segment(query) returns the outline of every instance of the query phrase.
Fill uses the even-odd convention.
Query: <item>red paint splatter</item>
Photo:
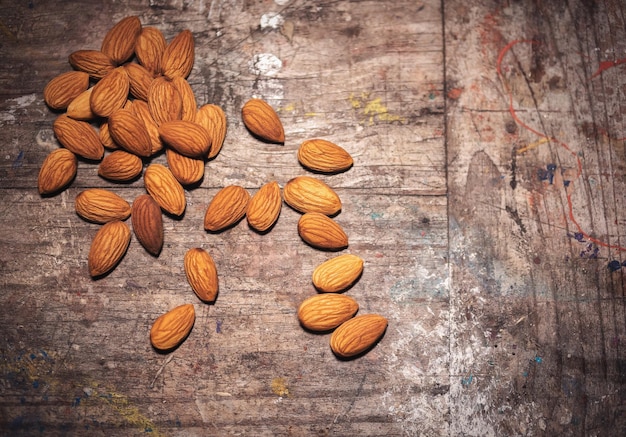
[[[620,59],[612,61],[606,61],[600,62],[599,66],[597,70],[591,77],[591,79],[593,79],[598,76],[602,74],[605,71],[609,69],[617,66],[626,63],[626,58],[622,58],[624,59]]]

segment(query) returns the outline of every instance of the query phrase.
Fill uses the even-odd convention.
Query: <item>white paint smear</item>
[[[289,1],[290,0],[275,0],[275,3],[282,6],[282,5],[286,5]]]
[[[282,66],[282,62],[279,58],[274,55],[270,53],[261,53],[263,54],[258,54],[253,57],[250,63],[250,68],[251,72],[257,75],[266,76],[274,76],[281,70]]]
[[[279,29],[284,23],[284,18],[278,13],[265,13],[261,18],[260,23],[261,29],[265,29],[269,28],[274,29]]]

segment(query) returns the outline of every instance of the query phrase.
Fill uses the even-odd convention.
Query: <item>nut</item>
[[[111,114],[108,120],[109,132],[115,143],[129,152],[142,157],[149,157],[152,153],[152,143],[148,132],[142,120],[136,116],[132,109],[118,109]]]
[[[77,170],[77,159],[74,153],[67,149],[63,148],[59,148],[54,150],[47,155],[40,169],[38,177],[38,190],[41,195],[49,195],[60,191],[68,185],[75,177]]]
[[[147,191],[161,207],[162,209],[175,216],[180,216],[184,212],[186,205],[186,199],[182,185],[177,181],[169,169],[162,164],[154,163],[148,166],[144,173],[144,184]]]
[[[160,75],[162,71],[161,67],[163,54],[167,45],[166,41],[161,31],[154,27],[143,27],[135,43],[135,53],[139,62],[143,66],[154,75]]]
[[[219,190],[210,203],[206,211],[204,219],[204,228],[208,231],[217,232],[235,224],[245,215],[250,197],[250,195],[245,188],[235,185],[229,185]]]
[[[154,78],[153,74],[151,72],[141,65],[136,63],[127,63],[123,65],[129,78],[129,90],[132,96],[136,97],[136,98],[147,102],[148,98],[148,90]]]
[[[117,220],[104,224],[96,234],[91,244],[88,259],[88,266],[89,272],[92,277],[99,277],[109,272],[118,264],[125,254],[131,239],[131,233],[127,224],[121,221]]]
[[[191,71],[194,63],[195,48],[193,34],[188,30],[182,30],[167,46],[163,54],[162,65],[163,75],[171,79],[175,77],[179,77],[186,78]]]
[[[67,114],[60,114],[53,123],[53,129],[56,137],[63,146],[77,155],[90,160],[98,160],[102,159],[104,152],[104,147],[95,130],[88,122],[71,119]]]
[[[211,159],[218,155],[222,147],[226,135],[227,127],[227,121],[224,111],[219,106],[211,104],[205,104],[198,109],[194,118],[195,122],[203,126],[209,132],[211,139],[211,147],[208,154],[208,158]]]
[[[43,94],[45,103],[53,110],[63,110],[79,95],[88,89],[89,85],[89,74],[79,71],[70,71],[59,75],[50,80],[44,89]]]
[[[107,55],[97,50],[78,50],[70,54],[68,58],[69,62],[74,69],[87,73],[93,79],[98,80],[102,78],[115,68],[115,65]]]
[[[164,77],[157,77],[152,82],[148,91],[148,106],[154,122],[158,125],[166,121],[180,120],[182,113],[182,98],[178,90],[171,80]]]
[[[181,113],[181,120],[192,122],[194,122],[197,110],[197,102],[192,88],[188,81],[181,76],[177,76],[172,79],[172,82],[180,94],[182,102]]]
[[[151,144],[151,155],[154,155],[163,149],[163,145],[158,131],[158,127],[151,114],[147,103],[140,100],[135,100],[132,106],[132,110],[138,118],[142,120],[150,138]]]
[[[340,198],[334,190],[322,181],[316,178],[308,176],[298,176],[288,181],[285,185],[283,191],[283,196],[286,203],[294,209],[302,213],[313,212],[318,212],[330,216],[334,215],[341,211],[342,205]]]
[[[157,318],[153,324],[150,331],[150,340],[152,345],[158,350],[167,351],[172,349],[177,346],[188,336],[191,331],[195,321],[195,310],[193,304],[184,304],[173,309]]]
[[[300,322],[304,328],[314,331],[328,331],[333,329],[353,317],[359,308],[358,303],[352,298],[346,295],[330,293],[332,294],[319,294],[306,299],[299,307],[297,314]]]
[[[204,175],[205,165],[204,160],[187,157],[170,148],[166,148],[166,157],[169,169],[177,180],[184,186],[195,184],[200,181]]]
[[[127,16],[114,25],[106,34],[103,40],[101,48],[101,52],[108,56],[114,64],[121,65],[133,56],[135,45],[135,41],[141,32],[142,26],[138,16]]]
[[[126,104],[130,86],[130,81],[127,73],[125,67],[117,67],[110,72],[94,85],[90,98],[90,105],[94,114],[101,117],[109,117],[112,113],[121,108]]]
[[[252,134],[266,141],[276,143],[284,143],[285,139],[284,129],[282,123],[274,109],[266,102],[260,99],[252,99],[245,103],[242,109],[242,118],[245,125]]]
[[[303,214],[298,221],[298,233],[303,240],[310,245],[319,249],[330,250],[335,251],[345,249],[348,245],[348,238],[339,224],[332,219],[325,215],[320,213],[313,212]]]
[[[148,194],[144,194],[137,197],[134,201],[132,207],[131,219],[134,233],[138,240],[148,253],[154,256],[158,256],[161,251],[164,240],[164,232],[162,214],[159,204]]]
[[[278,218],[280,214],[282,205],[282,199],[279,184],[275,181],[265,183],[249,201],[246,213],[246,217],[248,222],[251,227],[260,232],[264,232],[271,228]]]
[[[314,271],[312,277],[312,281],[315,287],[320,291],[328,293],[333,293],[343,291],[352,285],[360,276],[363,270],[363,261],[360,257],[350,254],[342,254],[326,261],[319,265]]]
[[[131,208],[128,202],[116,194],[106,189],[94,188],[83,190],[75,197],[75,209],[78,215],[84,219],[96,223],[105,223],[117,220],[125,220],[130,216]]]
[[[95,119],[96,115],[92,112],[90,104],[90,98],[93,88],[89,88],[77,96],[67,107],[67,112],[66,112],[69,117],[77,120],[88,121]]]
[[[137,155],[121,150],[116,150],[105,156],[98,166],[98,175],[109,180],[121,182],[131,181],[142,173],[143,165],[142,160]]]
[[[300,163],[305,167],[311,170],[326,173],[336,173],[344,171],[350,168],[353,164],[353,159],[349,153],[339,146],[329,141],[321,139],[311,139],[303,142],[298,150],[297,157]]]
[[[158,130],[162,140],[178,152],[183,155],[193,158],[203,158],[207,155],[211,145],[211,139],[207,130],[200,125],[193,122],[181,120],[174,120],[170,121],[165,121],[160,124]]]
[[[332,334],[330,340],[330,346],[333,352],[340,357],[345,358],[353,357],[366,351],[372,347],[382,336],[386,329],[388,322],[385,317],[375,314],[365,314],[353,318],[340,325]]]
[[[217,271],[215,263],[213,259],[207,251],[201,248],[192,248],[185,253],[184,262],[184,267],[187,279],[194,292],[202,301],[209,302],[215,301],[219,288]]]

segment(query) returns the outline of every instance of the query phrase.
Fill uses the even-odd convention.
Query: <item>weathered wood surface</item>
[[[625,58],[623,8],[619,2],[572,2],[566,6],[516,2],[408,2],[213,1],[199,2],[125,0],[106,5],[86,1],[1,3],[0,134],[4,152],[0,161],[0,260],[3,292],[0,296],[0,429],[7,435],[335,435],[613,435],[624,428],[624,289],[622,268],[608,269],[609,261],[623,261],[624,215],[623,68],[619,64],[594,76],[601,62]],[[36,192],[37,173],[46,153],[59,146],[50,129],[55,116],[43,103],[41,93],[49,78],[68,69],[67,55],[77,49],[98,48],[105,31],[120,19],[133,13],[171,38],[183,28],[193,30],[197,57],[189,80],[200,103],[218,103],[226,112],[230,126],[222,153],[209,163],[201,185],[187,191],[188,209],[180,220],[165,217],[166,246],[159,258],[150,257],[134,239],[123,261],[109,276],[93,281],[85,268],[90,242],[98,227],[75,216],[74,197],[86,187],[108,187],[129,201],[145,191],[140,181],[118,186],[98,178],[95,164],[81,161],[73,186],[57,196],[42,199]],[[362,313],[377,312],[389,317],[390,325],[381,342],[366,355],[350,362],[337,360],[328,347],[328,335],[313,335],[300,329],[294,314],[301,300],[315,293],[309,280],[313,268],[332,255],[307,247],[296,234],[297,213],[285,206],[275,229],[263,236],[250,230],[245,221],[219,235],[201,230],[205,207],[219,188],[236,182],[253,192],[270,179],[283,183],[304,171],[294,156],[301,140],[320,136],[336,141],[355,157],[355,166],[346,173],[322,177],[340,193],[345,207],[336,219],[350,235],[349,251],[365,258],[365,274],[348,293],[359,301]],[[186,301],[196,304],[197,320],[191,335],[176,351],[163,356],[151,348],[147,334],[155,317]],[[201,245],[214,255],[220,275],[220,294],[214,306],[199,303],[189,288],[181,264],[186,249]],[[255,95],[277,107],[288,136],[285,146],[266,145],[251,138],[239,119],[241,104]]]

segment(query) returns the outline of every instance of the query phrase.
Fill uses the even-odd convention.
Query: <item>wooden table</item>
[[[192,2],[169,0],[103,2],[34,0],[27,2],[0,2],[0,122],[1,164],[0,427],[3,435],[120,435],[389,436],[618,435],[626,429],[626,320],[624,297],[626,155],[624,141],[626,30],[624,3],[614,0],[591,2],[404,1],[322,2],[290,0]],[[97,163],[81,161],[74,183],[58,196],[40,197],[35,186],[44,157],[59,146],[52,132],[53,112],[43,103],[42,90],[51,78],[70,69],[66,56],[78,49],[98,49],[107,29],[127,15],[137,15],[144,26],[157,26],[169,40],[184,28],[193,31],[197,53],[189,80],[200,104],[220,104],[228,117],[228,134],[221,154],[207,164],[202,184],[186,191],[188,206],[183,218],[164,217],[165,245],[158,259],[147,254],[134,237],[121,264],[103,279],[89,278],[86,256],[98,225],[81,220],[74,211],[74,197],[88,187],[104,187],[131,201],[145,191],[142,180],[116,185],[97,176]],[[347,251],[365,259],[364,275],[347,293],[360,303],[360,313],[382,313],[390,322],[382,340],[363,357],[339,361],[329,349],[329,336],[304,332],[295,315],[300,302],[316,293],[309,279],[314,268],[333,255],[305,245],[295,231],[299,214],[285,205],[275,229],[264,235],[253,232],[244,221],[223,233],[205,233],[201,224],[208,202],[221,187],[238,183],[253,193],[263,184],[309,173],[297,163],[296,152],[303,139],[325,137],[347,149],[356,162],[346,173],[319,177],[336,189],[344,204],[337,219],[351,238]],[[192,333],[176,351],[160,355],[150,346],[148,335],[153,319],[182,302],[195,304],[196,320]],[[214,256],[220,277],[220,295],[212,306],[198,301],[186,281],[181,257],[192,247],[204,247]],[[279,113],[288,137],[283,146],[260,143],[242,125],[239,109],[251,96],[266,99]],[[166,162],[162,154],[149,162]]]

